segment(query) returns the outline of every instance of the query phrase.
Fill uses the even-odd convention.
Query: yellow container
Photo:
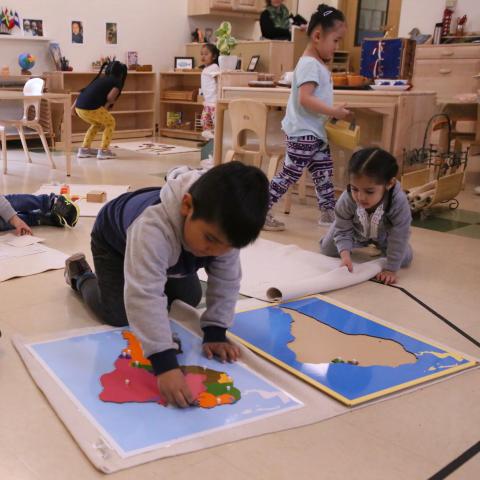
[[[331,119],[326,123],[326,131],[329,143],[345,149],[354,150],[359,146],[360,140],[360,127],[353,122],[355,121],[349,122],[341,120]]]

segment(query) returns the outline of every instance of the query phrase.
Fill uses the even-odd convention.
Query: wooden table
[[[66,159],[66,175],[71,176],[71,161],[72,163],[71,153],[71,95],[66,93],[44,93],[41,95],[29,95],[28,99],[43,99],[51,103],[63,104],[63,110],[64,148]],[[5,100],[24,100],[24,94],[20,91],[0,90],[0,101]]]
[[[347,108],[354,110],[357,121],[361,129],[361,145],[376,145],[392,153],[397,159],[399,165],[403,165],[403,151],[421,146],[423,139],[424,131],[428,121],[436,110],[436,92],[412,92],[360,90],[334,90],[334,101],[336,105],[346,103]],[[224,87],[217,103],[214,154],[215,165],[221,163],[223,158],[224,115],[230,101],[241,98],[257,100],[263,102],[269,107],[286,107],[291,90],[287,88],[278,88]]]

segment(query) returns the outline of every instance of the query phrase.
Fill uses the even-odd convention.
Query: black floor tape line
[[[429,480],[442,480],[448,477],[452,473],[464,464],[474,456],[480,452],[480,441],[479,441],[443,468],[428,479]]]
[[[472,343],[480,349],[480,342],[471,336],[456,325],[447,319],[437,312],[432,308],[423,302],[414,295],[404,288],[396,285],[386,285],[386,286],[397,289],[401,291],[431,313],[441,320],[446,324]],[[378,284],[385,285],[381,282],[377,280],[373,279],[371,281]]]

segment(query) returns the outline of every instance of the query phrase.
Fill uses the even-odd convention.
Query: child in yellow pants
[[[127,74],[127,69],[125,65],[115,60],[114,62],[104,63],[99,73],[91,83],[83,89],[72,107],[80,118],[91,125],[87,131],[82,146],[78,152],[77,158],[96,157],[102,159],[114,158],[116,156],[109,148],[115,126],[115,119],[108,109],[112,107],[114,103],[119,97],[123,88]],[[103,133],[101,147],[98,152],[90,147],[97,133],[103,127]],[[105,67],[105,75],[100,75]]]

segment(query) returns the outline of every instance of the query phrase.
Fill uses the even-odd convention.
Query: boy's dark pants
[[[93,256],[96,274],[86,274],[77,281],[77,287],[84,301],[96,314],[104,322],[113,326],[119,327],[128,325],[124,302],[124,257],[92,234],[91,241],[91,248]],[[181,278],[169,278],[165,286],[165,294],[167,295],[169,308],[174,300],[178,299],[192,306],[196,307],[200,302],[202,295],[201,286],[197,274]]]

